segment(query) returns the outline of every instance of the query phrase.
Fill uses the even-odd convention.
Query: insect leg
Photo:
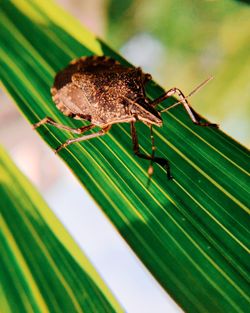
[[[153,174],[153,160],[155,157],[155,152],[156,148],[154,142],[153,129],[151,124],[150,127],[150,135],[152,148],[151,159],[150,165],[148,169],[148,172],[150,178]]]
[[[208,122],[202,123],[199,121],[202,117],[196,112],[194,110],[190,105],[189,103],[180,89],[176,88],[173,88],[169,90],[164,94],[158,98],[152,101],[151,106],[155,107],[157,105],[166,99],[174,95],[175,94],[177,94],[180,99],[180,101],[163,110],[164,112],[172,108],[181,103],[182,103],[192,121],[196,124],[200,126],[209,126],[218,127],[218,125],[216,124],[210,123]]]
[[[97,137],[105,135],[110,129],[112,125],[107,125],[107,126],[98,131],[98,132],[87,135],[85,135],[81,137],[70,139],[69,139],[64,143],[59,146],[55,151],[55,153],[57,153],[62,149],[73,143],[88,140]]]
[[[33,129],[35,129],[39,127],[44,124],[49,124],[54,126],[57,128],[65,130],[78,134],[80,134],[89,130],[96,126],[92,124],[85,126],[84,126],[77,128],[72,128],[68,126],[57,123],[51,118],[50,117],[46,117],[37,123],[33,125]]]
[[[133,147],[134,154],[141,158],[149,160],[152,162],[158,163],[160,165],[166,169],[168,179],[171,179],[172,177],[170,172],[170,168],[168,160],[164,159],[165,158],[155,157],[154,154],[155,149],[154,145],[154,141],[151,136],[152,146],[152,155],[147,155],[140,152],[140,150],[137,133],[136,132],[135,123],[132,121],[130,125],[131,125],[131,132]],[[152,174],[152,164],[150,164],[148,172],[149,176],[153,175]],[[151,131],[151,135],[152,137],[152,133]]]

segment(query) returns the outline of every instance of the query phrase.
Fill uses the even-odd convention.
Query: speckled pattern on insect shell
[[[55,78],[54,85],[51,90],[52,95],[58,109],[66,115],[74,118],[87,120],[96,125],[110,124],[114,122],[118,122],[123,119],[127,118],[132,115],[133,103],[135,100],[142,101],[142,106],[145,100],[145,96],[143,84],[145,79],[144,75],[139,68],[125,67],[113,59],[105,57],[98,57],[94,56],[80,58],[73,61],[64,69],[57,74]]]

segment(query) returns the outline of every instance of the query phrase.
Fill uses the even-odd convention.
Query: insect
[[[206,123],[200,123],[200,117],[191,107],[183,93],[177,88],[172,88],[156,99],[151,101],[146,95],[144,86],[151,78],[150,74],[146,74],[142,72],[141,68],[137,68],[125,66],[113,59],[105,56],[88,56],[73,60],[67,67],[59,72],[55,77],[54,84],[51,90],[52,98],[57,107],[62,113],[71,118],[90,121],[89,125],[77,128],[73,128],[57,123],[51,117],[46,117],[32,126],[36,128],[44,124],[50,124],[58,128],[78,134],[84,134],[78,138],[69,139],[54,151],[57,152],[73,143],[91,139],[96,137],[105,135],[110,129],[113,124],[122,123],[130,123],[133,148],[134,154],[141,158],[150,160],[150,164],[148,172],[149,178],[153,173],[153,162],[157,163],[166,169],[168,178],[171,178],[170,168],[168,160],[155,156],[155,149],[152,125],[160,127],[164,125],[161,116],[161,112],[168,110],[180,103],[183,105],[194,124],[201,126],[217,126],[216,124]],[[150,127],[152,148],[151,155],[141,153],[135,126],[136,121],[140,121]],[[157,105],[167,98],[175,94],[178,96],[180,101],[160,112],[155,109]],[[97,132],[88,134],[84,133],[96,127],[100,128]],[[200,88],[201,84],[196,89]]]

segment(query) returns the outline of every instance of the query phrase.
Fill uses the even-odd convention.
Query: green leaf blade
[[[123,312],[120,307],[87,259],[81,252],[71,238],[27,180],[18,170],[1,147],[0,152],[0,195],[1,199],[0,222],[0,243],[1,253],[0,264],[1,292],[0,296],[1,308],[4,312],[97,312]]]

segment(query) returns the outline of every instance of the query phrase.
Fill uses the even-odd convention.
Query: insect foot
[[[205,123],[199,122],[195,122],[193,123],[199,126],[210,127],[219,128],[219,125],[214,123],[204,122]]]
[[[169,161],[165,159],[156,157],[154,161],[156,162],[163,167],[166,171],[168,180],[172,180],[173,178],[173,176],[171,174]]]
[[[39,127],[44,124],[49,123],[47,122],[51,119],[49,117],[45,117],[45,118],[36,123],[32,125],[32,128],[35,129]]]
[[[55,154],[57,154],[57,153],[68,145],[68,144],[67,140],[66,142],[62,144],[57,148],[54,150]]]
[[[152,164],[151,163],[148,169],[148,174],[150,178],[153,174],[154,172],[154,170]]]

